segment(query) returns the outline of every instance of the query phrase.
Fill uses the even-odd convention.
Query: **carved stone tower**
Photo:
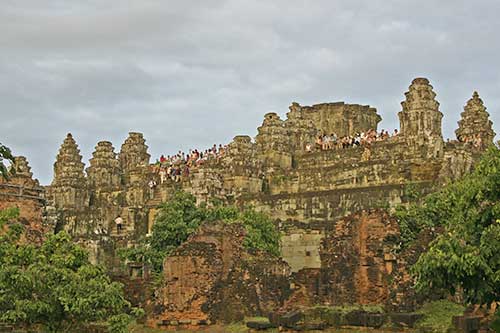
[[[255,148],[249,136],[241,135],[234,137],[233,141],[228,146],[227,151],[223,158],[224,174],[223,172],[224,182],[224,188],[227,192],[236,196],[243,193],[256,193],[261,191],[262,187],[262,181],[259,174],[261,169],[260,162],[255,155]]]
[[[291,167],[290,141],[284,123],[276,113],[266,113],[263,123],[258,129],[258,134],[256,137],[256,144],[257,154],[262,158],[263,162],[266,167],[280,167],[286,169]]]
[[[443,115],[439,110],[439,104],[435,99],[436,95],[427,78],[415,78],[409,88],[409,91],[405,93],[406,100],[401,103],[402,107],[402,111],[398,113],[400,124],[401,135],[411,147],[422,147],[428,156],[440,156],[443,152],[443,147],[442,128],[441,123]]]
[[[320,132],[316,127],[311,119],[304,116],[304,112],[299,104],[294,102],[289,108],[290,111],[287,114],[287,119],[285,122],[285,126],[289,133],[289,138],[292,149],[296,152],[303,152],[307,143],[314,145],[316,137]]]
[[[14,158],[14,163],[13,168],[15,172],[12,182],[18,185],[21,185],[27,187],[39,187],[39,183],[37,179],[33,179],[33,174],[27,160],[25,156],[18,156]]]
[[[59,151],[54,164],[54,179],[51,185],[51,191],[56,208],[63,209],[68,209],[76,211],[80,211],[88,207],[88,203],[87,182],[84,173],[84,164],[77,145],[71,134],[72,133],[68,133]]]
[[[123,144],[119,156],[119,161],[125,177],[125,183],[127,184],[145,180],[144,175],[149,165],[150,155],[147,151],[148,147],[145,143],[145,140],[142,133],[130,132],[128,137]]]
[[[458,123],[459,127],[455,132],[458,140],[464,142],[471,142],[478,137],[480,137],[482,144],[486,146],[493,143],[495,133],[492,128],[492,123],[489,119],[489,113],[487,112],[482,100],[477,92],[474,92],[472,98],[467,103],[464,108],[464,110],[461,114],[461,119]]]
[[[87,169],[87,172],[89,180],[89,184],[91,187],[101,191],[112,191],[120,189],[121,181],[121,171],[119,162],[111,142],[107,141],[102,141],[97,144],[93,153],[93,156],[90,160],[90,165]]]
[[[145,203],[147,199],[147,193],[146,189],[149,175],[149,165],[150,155],[147,151],[148,147],[145,143],[142,133],[131,132],[121,147],[119,158],[121,168],[123,171],[123,179],[124,183],[127,187],[126,199],[129,206],[136,207],[142,207]]]

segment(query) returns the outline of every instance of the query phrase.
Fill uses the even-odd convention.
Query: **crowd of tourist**
[[[180,151],[176,154],[172,155],[161,155],[154,166],[154,173],[158,174],[161,185],[168,179],[178,182],[181,180],[181,177],[187,177],[192,169],[197,167],[209,160],[219,160],[224,154],[227,148],[227,145],[223,146],[220,143],[218,147],[215,143],[211,148],[203,150],[192,149],[187,153]],[[151,182],[149,183],[150,188],[157,186]]]
[[[379,132],[375,130],[371,129],[370,130],[351,136],[338,137],[335,133],[319,135],[316,139],[314,145],[311,143],[306,144],[305,148],[307,152],[311,152],[315,150],[321,150],[344,149],[352,147],[363,146],[369,145],[374,142],[379,141],[385,140],[391,136],[388,131],[383,130]],[[393,137],[398,135],[398,131],[399,130],[395,129],[392,135]]]

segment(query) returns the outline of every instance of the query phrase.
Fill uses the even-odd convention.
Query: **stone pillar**
[[[68,133],[59,151],[54,164],[54,178],[50,190],[56,208],[60,209],[76,211],[81,211],[88,207],[88,198],[87,181],[84,174],[84,164],[77,145],[71,134],[72,133]]]
[[[313,121],[309,118],[305,117],[301,107],[299,104],[294,102],[289,108],[290,111],[287,114],[287,119],[285,122],[285,127],[289,133],[289,137],[290,143],[292,150],[296,153],[304,152],[306,144],[311,144],[313,148],[316,137],[320,134],[320,130],[314,125]]]
[[[290,139],[287,130],[284,125],[284,123],[276,113],[266,113],[263,123],[258,129],[258,134],[256,137],[256,148],[257,154],[263,161],[265,167],[269,168],[280,167],[278,168],[289,169],[292,165],[292,161]]]
[[[458,140],[462,142],[473,142],[479,138],[482,144],[481,146],[485,147],[492,144],[495,136],[495,133],[492,128],[492,123],[489,117],[489,113],[487,112],[482,100],[477,92],[474,92],[472,98],[468,100],[461,115],[461,119],[458,123],[459,127],[455,132]]]
[[[405,93],[406,100],[401,103],[402,107],[402,111],[398,113],[400,124],[400,134],[409,145],[413,148],[422,148],[424,154],[430,157],[437,157],[442,155],[443,151],[443,146],[442,129],[441,122],[443,115],[439,110],[439,103],[435,100],[436,94],[426,78],[415,78],[409,88],[409,91]]]

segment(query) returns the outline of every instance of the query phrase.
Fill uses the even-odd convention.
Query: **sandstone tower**
[[[275,113],[267,113],[264,117],[263,125],[258,128],[258,134],[255,139],[256,143],[257,152],[260,158],[266,167],[280,167],[286,169],[291,167],[292,157],[290,150],[289,139],[287,131],[284,125],[284,121]]]
[[[234,137],[233,141],[229,144],[226,152],[223,158],[223,165],[225,166],[224,179],[224,189],[233,196],[242,193],[259,193],[262,189],[262,181],[259,176],[260,162],[256,157],[255,148],[250,136],[242,135]]]
[[[128,137],[122,145],[119,157],[120,164],[125,176],[125,184],[137,182],[141,176],[148,167],[149,165],[150,156],[147,151],[148,147],[145,143],[142,133],[130,132]]]
[[[120,166],[123,171],[123,181],[126,186],[130,186],[127,191],[126,196],[128,205],[137,207],[141,207],[145,204],[146,198],[146,188],[148,180],[149,165],[150,155],[147,151],[148,147],[145,143],[142,133],[132,132],[122,145],[119,155]]]
[[[409,145],[414,148],[419,147],[425,147],[426,154],[430,157],[437,157],[442,155],[443,151],[442,127],[441,122],[443,115],[439,110],[439,104],[435,99],[436,95],[427,78],[415,78],[409,88],[409,91],[405,93],[406,100],[401,103],[402,107],[402,111],[398,113],[400,124],[401,134]]]
[[[15,179],[17,184],[34,188],[40,186],[40,185],[37,179],[33,179],[33,174],[27,160],[25,156],[18,156],[14,158],[14,163],[13,168],[15,171]]]
[[[88,203],[87,182],[84,173],[84,164],[77,145],[70,132],[68,133],[58,153],[54,167],[54,178],[50,190],[53,196],[55,207],[59,209],[65,210],[69,209],[78,211],[88,207]]]
[[[487,112],[482,100],[477,92],[474,92],[472,98],[468,100],[461,115],[461,119],[458,123],[459,127],[455,132],[458,140],[462,142],[472,142],[475,138],[479,137],[482,143],[486,146],[493,143],[495,133],[492,128],[492,123]]]
[[[287,118],[285,122],[285,126],[288,131],[290,144],[292,149],[294,153],[300,153],[304,151],[307,144],[314,144],[316,138],[320,133],[320,132],[311,119],[306,117],[302,111],[301,105],[295,102],[289,107],[289,111],[287,114]]]
[[[106,192],[119,190],[121,185],[121,167],[111,142],[107,141],[102,141],[97,144],[93,153],[93,156],[90,160],[90,166],[86,169],[89,180],[89,185],[97,191],[104,191]]]

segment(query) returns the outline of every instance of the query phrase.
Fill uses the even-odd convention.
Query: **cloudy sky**
[[[111,140],[118,151],[129,131],[143,131],[153,157],[192,147],[204,148],[215,143],[227,143],[237,134],[255,135],[265,113],[272,111],[284,115],[293,100],[306,105],[323,102],[343,101],[375,106],[383,118],[381,128],[398,128],[397,116],[404,93],[414,77],[424,76],[430,78],[441,104],[445,137],[452,137],[460,112],[474,90],[478,90],[495,124],[495,131],[500,133],[500,25],[498,0],[417,0],[303,0],[167,0],[44,0],[1,0],[0,12],[0,141],[12,148],[15,154],[27,156],[36,176],[44,184],[50,183],[56,154],[67,132],[73,133],[87,164],[96,143],[101,140]]]

